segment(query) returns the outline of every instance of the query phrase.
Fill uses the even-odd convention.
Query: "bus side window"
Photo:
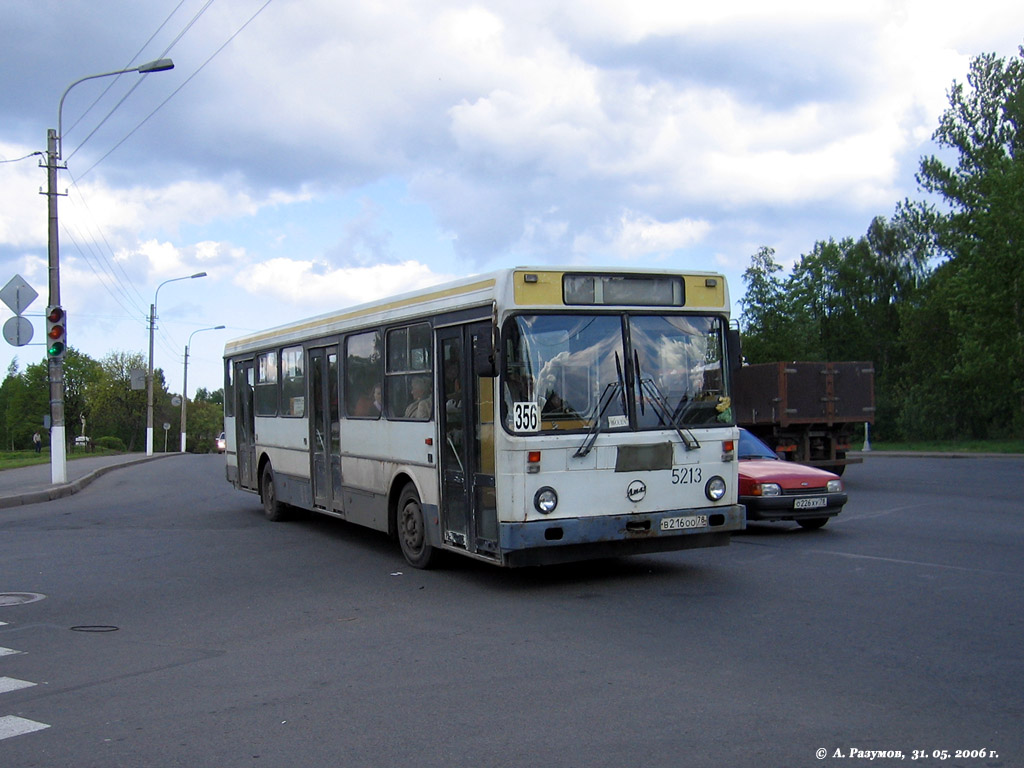
[[[345,342],[345,390],[346,412],[348,416],[358,418],[378,418],[383,414],[381,357],[382,341],[380,331],[375,330],[369,332],[350,335]]]
[[[273,416],[278,414],[278,391],[277,384],[278,376],[277,355],[276,351],[262,354],[256,358],[255,411],[257,415],[266,416]]]
[[[431,328],[426,323],[389,330],[387,334],[386,347],[386,394],[388,405],[389,418],[425,421],[431,418],[433,409],[431,343]]]

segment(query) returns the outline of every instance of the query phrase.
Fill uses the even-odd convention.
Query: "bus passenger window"
[[[305,385],[302,347],[292,347],[281,350],[282,405],[282,415],[299,417],[304,416]]]
[[[369,332],[351,335],[345,341],[345,390],[346,410],[347,416],[359,418],[379,418],[383,412],[381,358],[382,340],[380,331]]]
[[[270,352],[259,355],[256,360],[255,405],[255,414],[263,416],[276,416],[278,411],[277,382],[277,352]]]
[[[431,418],[433,411],[431,345],[431,329],[427,323],[390,330],[387,334],[386,392],[389,418],[425,421]]]

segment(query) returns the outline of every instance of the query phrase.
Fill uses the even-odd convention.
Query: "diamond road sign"
[[[37,298],[39,294],[19,275],[15,275],[0,291],[0,299],[17,315],[21,315],[26,308]]]

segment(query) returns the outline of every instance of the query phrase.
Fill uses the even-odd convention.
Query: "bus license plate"
[[[794,502],[794,509],[814,509],[824,507],[827,505],[827,499],[824,497],[819,497],[817,498],[797,498]]]
[[[708,526],[708,515],[697,515],[693,516],[663,518],[660,525],[661,531],[681,530],[699,528],[703,528]]]

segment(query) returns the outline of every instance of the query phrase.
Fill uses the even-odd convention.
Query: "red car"
[[[831,518],[839,514],[847,500],[842,480],[835,474],[824,470],[780,459],[767,445],[745,429],[741,429],[739,445],[739,503],[746,505],[747,519],[754,521],[794,521],[806,529],[819,529]]]

